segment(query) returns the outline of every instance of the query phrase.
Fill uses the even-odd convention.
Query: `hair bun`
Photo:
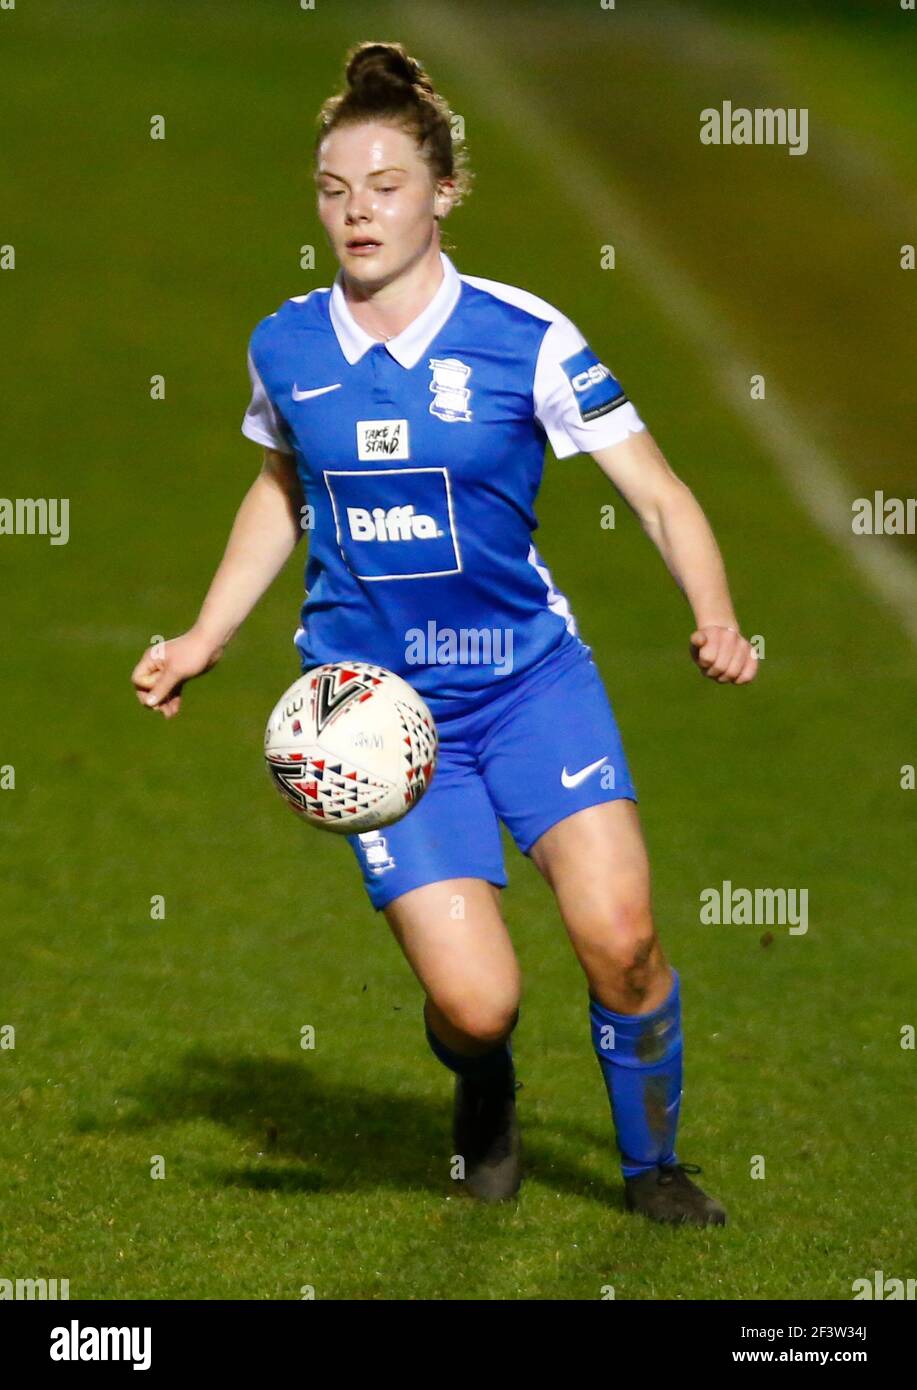
[[[350,59],[346,69],[346,79],[351,90],[361,91],[393,89],[414,89],[418,87],[433,91],[421,66],[409,56],[401,44],[365,43],[360,46]]]

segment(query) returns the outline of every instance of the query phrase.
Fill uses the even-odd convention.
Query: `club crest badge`
[[[472,369],[456,358],[428,359],[432,377],[429,388],[434,396],[429,408],[431,413],[444,421],[471,421],[472,415],[468,404],[471,393],[466,384]]]

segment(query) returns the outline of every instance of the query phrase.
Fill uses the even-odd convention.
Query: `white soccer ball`
[[[293,810],[312,824],[335,833],[352,834],[383,828],[401,819],[417,803],[430,784],[437,760],[438,738],[435,722],[426,704],[407,682],[387,669],[361,661],[323,664],[300,677],[283,695],[270,716],[265,733],[264,756],[275,785]]]

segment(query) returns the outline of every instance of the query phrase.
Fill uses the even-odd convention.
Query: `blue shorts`
[[[481,707],[437,722],[440,740],[437,767],[426,794],[404,819],[385,829],[347,837],[358,858],[370,900],[377,910],[407,891],[426,884],[459,877],[481,878],[502,887],[507,883],[499,824],[502,820],[525,855],[548,828],[583,808],[618,799],[637,800],[614,715],[589,649],[576,637]]]

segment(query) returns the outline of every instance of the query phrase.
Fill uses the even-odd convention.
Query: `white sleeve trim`
[[[559,314],[550,324],[542,340],[534,374],[534,400],[535,414],[545,430],[552,448],[559,460],[583,452],[590,452],[616,444],[645,428],[633,404],[628,401],[591,421],[582,421],[573,387],[560,364],[588,345],[583,335],[571,320]]]
[[[295,452],[290,446],[282,420],[270,398],[255,365],[249,348],[247,361],[252,388],[252,397],[241,426],[241,433],[255,442],[289,455]]]

